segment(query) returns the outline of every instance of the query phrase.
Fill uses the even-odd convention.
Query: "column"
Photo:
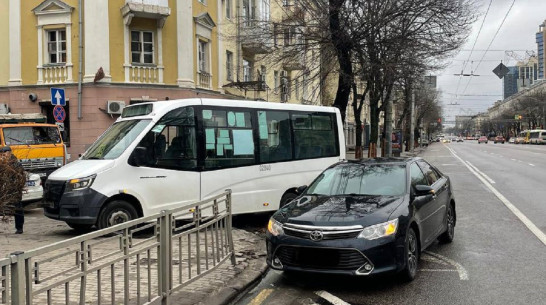
[[[85,66],[84,75],[84,82],[92,82],[98,69],[102,66],[105,76],[101,81],[104,82],[111,82],[110,52],[109,47],[110,42],[109,29],[109,13],[108,0],[84,1],[84,37],[85,41],[84,46],[84,62]]]
[[[37,83],[38,85],[43,84],[43,33],[43,26],[39,25],[40,26],[37,26],[38,56],[38,79]]]
[[[9,0],[9,41],[10,61],[9,68],[10,68],[8,84],[10,86],[17,86],[22,85],[21,62],[21,0]]]
[[[193,88],[195,87],[194,76],[194,60],[193,49],[194,45],[193,30],[192,1],[182,0],[177,0],[176,8],[177,12],[177,52],[178,74],[177,82],[179,87]]]

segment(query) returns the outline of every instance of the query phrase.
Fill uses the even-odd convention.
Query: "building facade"
[[[503,98],[505,99],[509,97],[518,92],[518,83],[519,69],[515,66],[510,66],[512,67],[508,67],[509,71],[504,77],[503,80]]]
[[[0,0],[0,34],[8,40],[0,46],[0,103],[7,104],[12,113],[27,113],[40,112],[48,116],[48,122],[55,122],[50,94],[51,87],[65,89],[67,102],[65,108],[67,115],[62,126],[66,129],[68,152],[73,155],[81,154],[114,122],[123,106],[141,102],[194,97],[229,98],[241,98],[264,101],[328,105],[332,104],[335,82],[325,82],[326,76],[321,74],[322,60],[320,50],[311,48],[301,51],[301,34],[305,29],[307,18],[295,1],[247,0]],[[282,24],[277,30],[274,24]]]
[[[539,24],[539,29],[537,33],[536,34],[537,52],[538,62],[538,78],[540,79],[544,79],[544,71],[546,64],[546,58],[545,54],[544,43],[546,39],[546,20],[545,22],[540,25]]]

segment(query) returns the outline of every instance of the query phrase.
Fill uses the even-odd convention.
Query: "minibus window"
[[[197,168],[197,154],[196,135],[194,111],[193,107],[184,107],[173,110],[160,119],[157,124],[153,127],[137,146],[146,148],[146,157],[144,166],[159,168],[183,170],[191,170]]]
[[[124,121],[116,123],[109,128],[86,152],[82,159],[114,159],[120,156],[133,142],[149,124],[151,120],[132,120],[130,121]]]

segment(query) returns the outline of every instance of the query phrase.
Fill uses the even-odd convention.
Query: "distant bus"
[[[539,130],[530,130],[529,133],[529,143],[532,144],[546,144],[546,130],[542,130],[538,129]]]
[[[86,229],[94,225],[104,228],[142,216],[146,216],[209,198],[228,189],[232,190],[233,214],[273,211],[297,196],[297,188],[308,184],[328,166],[345,158],[345,143],[340,112],[337,108],[288,104],[211,99],[187,99],[181,100],[139,104],[126,107],[121,116],[79,159],[53,173],[45,184],[45,216],[64,221],[73,228]]]

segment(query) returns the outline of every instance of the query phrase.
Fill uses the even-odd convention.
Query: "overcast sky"
[[[443,92],[441,100],[445,121],[454,120],[455,115],[475,114],[486,110],[497,100],[502,99],[503,90],[502,81],[492,71],[501,61],[508,66],[514,66],[517,60],[507,56],[505,51],[514,51],[519,56],[525,57],[525,50],[537,52],[535,37],[540,25],[546,20],[546,0],[516,0],[501,28],[502,21],[514,0],[493,0],[489,12],[485,15],[490,0],[477,0],[481,2],[480,10],[481,14],[473,26],[472,32],[463,48],[456,56],[451,59],[449,67],[437,73],[438,77],[438,89]],[[466,61],[468,62],[463,72],[468,74],[473,73],[481,76],[467,77],[453,76],[453,74],[460,73]],[[484,52],[489,46],[500,26],[500,30],[491,45],[488,52]],[[485,20],[482,29],[478,37],[478,33],[485,16]],[[470,52],[475,42],[474,52]],[[461,105],[448,105],[454,103]]]

